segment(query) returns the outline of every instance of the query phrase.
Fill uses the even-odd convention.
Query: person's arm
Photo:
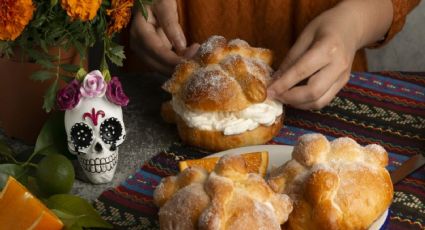
[[[336,7],[343,11],[352,11],[354,19],[356,18],[358,26],[358,33],[357,49],[363,48],[363,47],[384,39],[391,25],[393,18],[393,5],[391,0],[345,0]]]
[[[393,16],[393,6],[391,0],[345,0],[333,8],[323,13],[313,20],[303,31],[274,75],[276,80],[268,87],[268,96],[301,109],[320,109],[329,103],[344,85],[348,82],[352,64],[356,51],[365,46],[383,39],[390,27]],[[298,84],[304,80],[308,82],[305,84]]]

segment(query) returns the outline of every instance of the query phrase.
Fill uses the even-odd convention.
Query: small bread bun
[[[213,36],[202,44],[195,58],[177,66],[172,78],[164,84],[163,89],[177,97],[184,102],[189,109],[201,111],[217,111],[224,112],[239,111],[246,108],[254,103],[264,102],[267,95],[266,90],[267,84],[271,79],[271,74],[272,52],[266,49],[250,47],[244,40],[233,40],[228,43],[224,37],[218,36]]]
[[[187,61],[177,66],[172,78],[163,85],[163,89],[172,94],[173,99],[171,104],[162,107],[162,115],[168,121],[173,121],[178,123],[180,137],[187,143],[209,150],[223,150],[234,147],[238,147],[247,145],[262,144],[270,140],[281,127],[282,113],[275,115],[276,121],[266,125],[262,124],[257,125],[255,129],[250,129],[230,136],[218,133],[224,130],[207,129],[202,126],[195,126],[187,123],[188,119],[178,111],[192,111],[198,113],[213,113],[228,114],[236,114],[253,106],[271,101],[267,97],[267,86],[271,79],[272,70],[270,66],[272,62],[272,51],[265,49],[252,47],[244,41],[237,39],[227,42],[225,38],[220,36],[213,36],[200,46],[194,59]],[[202,140],[197,140],[198,137],[210,139]],[[181,109],[176,109],[176,102]],[[282,111],[282,106],[279,102],[280,111]],[[258,133],[258,138],[252,137]],[[172,114],[173,110],[176,114]]]
[[[287,195],[275,193],[267,184],[265,180],[258,174],[248,173],[245,160],[239,156],[224,156],[219,161],[211,175],[201,168],[191,167],[186,169],[178,175],[164,178],[154,192],[154,202],[160,207],[159,218],[160,229],[165,230],[183,229],[187,230],[204,229],[256,230],[260,229],[281,230],[280,225],[286,221],[292,209],[292,203]]]
[[[388,163],[388,155],[383,147],[373,144],[362,147],[354,140],[346,137],[336,139],[330,142],[322,134],[308,134],[300,137],[292,153],[292,160],[271,172],[268,182],[274,191],[287,194],[295,201],[294,209],[287,223],[288,229],[367,229],[375,220],[381,216],[391,203],[393,195],[393,186],[388,172],[385,167]]]

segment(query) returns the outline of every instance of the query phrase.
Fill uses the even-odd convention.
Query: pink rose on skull
[[[124,92],[121,83],[117,77],[113,77],[109,83],[107,87],[106,96],[110,102],[120,106],[127,106],[128,102],[129,104],[129,99],[125,93]]]
[[[89,73],[88,73],[84,79],[83,83],[80,90],[82,96],[87,97],[101,97],[105,94],[106,88],[107,87],[106,82],[105,82],[101,72],[99,70],[95,70]]]
[[[74,108],[79,103],[81,95],[80,92],[80,83],[76,80],[71,81],[66,87],[62,88],[57,94],[56,101],[59,109],[64,111],[65,110],[70,110]]]

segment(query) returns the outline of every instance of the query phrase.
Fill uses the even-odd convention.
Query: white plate
[[[232,149],[216,153],[207,157],[220,157],[227,154],[233,155],[237,155],[250,152],[269,151],[269,156],[268,171],[275,167],[278,167],[291,159],[291,154],[294,146],[282,145],[257,145],[255,146],[250,146]],[[386,220],[388,213],[387,209],[371,226],[368,230],[379,230],[384,224]]]

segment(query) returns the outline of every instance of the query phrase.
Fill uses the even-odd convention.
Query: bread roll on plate
[[[276,193],[270,188],[266,182],[259,174],[249,173],[244,158],[239,155],[221,157],[213,172],[209,174],[201,168],[191,167],[187,168],[178,175],[164,178],[154,192],[154,201],[160,208],[158,215],[161,230],[191,230],[200,229],[223,230],[256,230],[260,229],[275,230],[280,230],[282,225],[287,219],[289,214],[292,210],[292,203],[287,195]]]
[[[308,134],[301,136],[293,151],[291,160],[271,172],[268,182],[275,192],[288,194],[294,201],[294,210],[291,214],[287,223],[288,229],[368,229],[370,225],[386,211],[391,203],[393,195],[393,186],[388,172],[385,167],[388,163],[388,155],[384,148],[379,145],[373,144],[362,147],[354,140],[346,137],[336,139],[330,142],[322,134]]]
[[[172,100],[163,105],[162,114],[166,121],[177,123],[179,134],[183,141],[189,144],[213,151],[218,151],[242,146],[262,144],[272,139],[278,132],[282,126],[283,108],[281,103],[267,98],[267,86],[271,79],[272,52],[266,49],[250,47],[247,42],[237,39],[227,42],[225,38],[218,36],[213,36],[203,43],[195,56],[194,60],[189,60],[177,66],[172,78],[163,85],[164,90],[172,94]]]

